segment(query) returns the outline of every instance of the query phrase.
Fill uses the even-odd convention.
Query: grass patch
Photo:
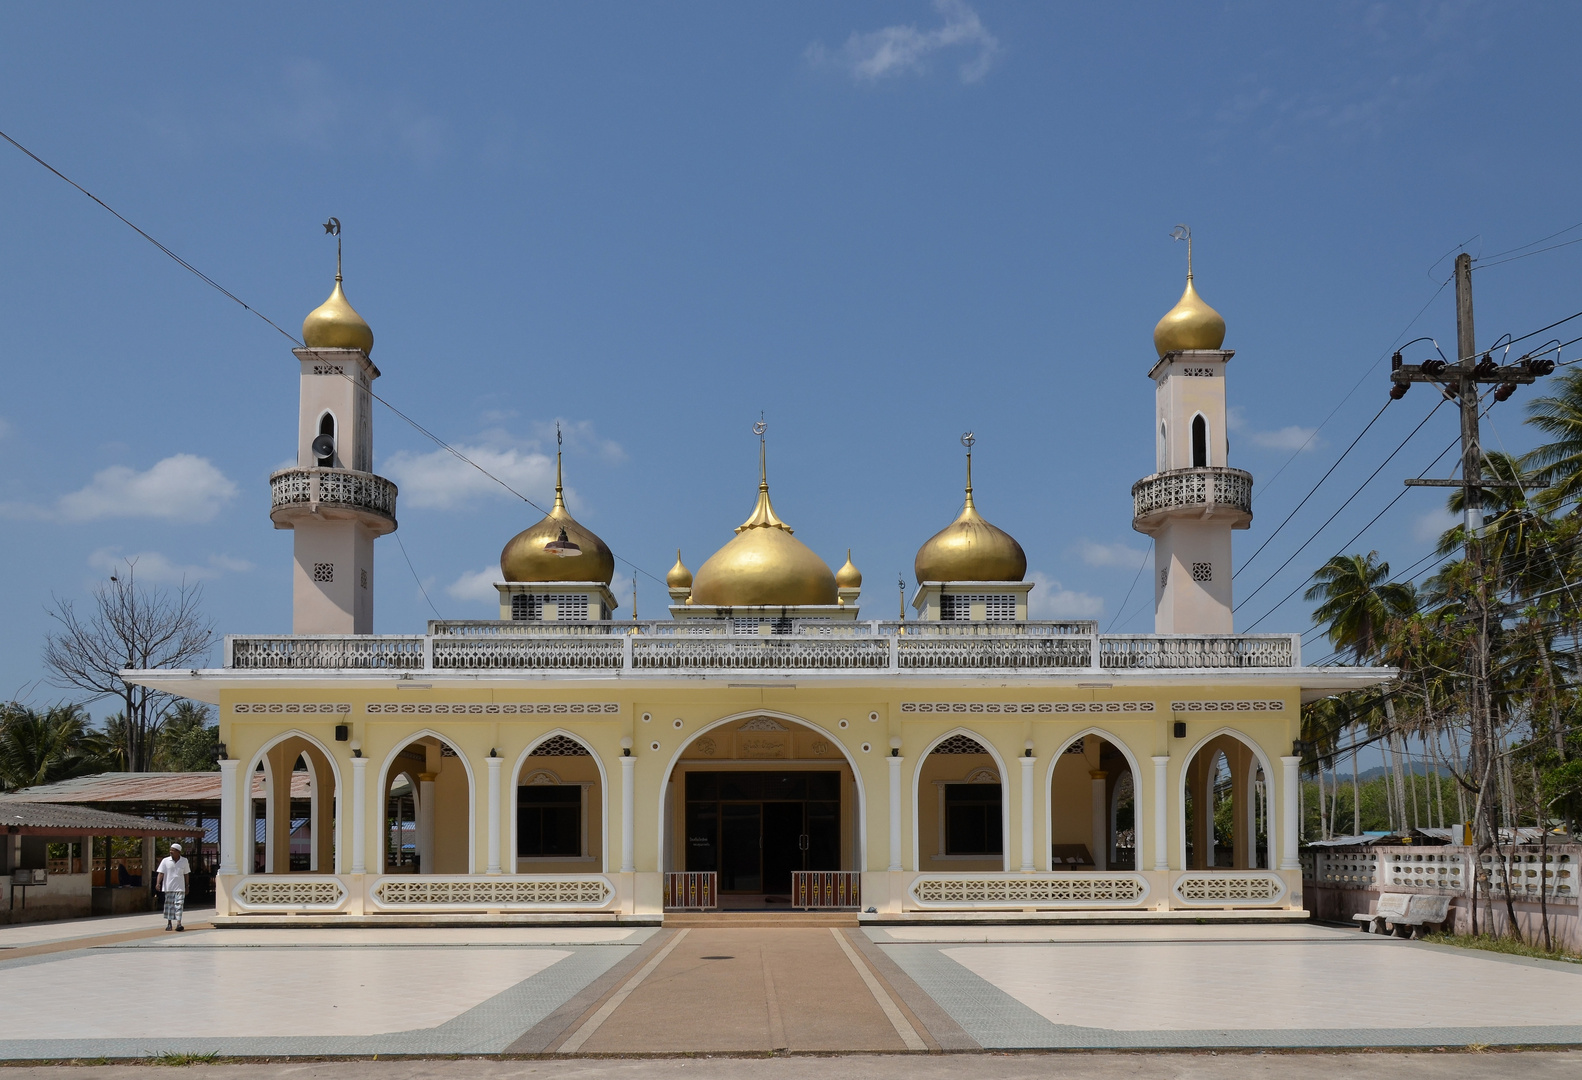
[[[1462,935],[1441,933],[1425,935],[1422,940],[1433,943],[1525,957],[1582,964],[1582,956],[1561,949],[1545,950],[1541,946],[1522,942],[1510,937],[1501,937]]]
[[[168,1052],[152,1055],[149,1059],[150,1064],[162,1066],[183,1067],[195,1065],[214,1064],[219,1060],[219,1051],[211,1051],[206,1053],[188,1053]]]

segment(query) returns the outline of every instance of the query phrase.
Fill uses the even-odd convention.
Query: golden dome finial
[[[926,581],[1021,581],[1026,573],[1026,556],[1019,543],[1007,533],[985,520],[975,508],[971,472],[971,453],[976,436],[970,431],[961,436],[961,442],[967,449],[967,483],[963,509],[955,521],[928,540],[918,551],[914,564],[914,571],[919,585]]]
[[[667,587],[671,589],[690,589],[693,583],[693,574],[683,563],[680,548],[676,552],[676,562],[666,576]]]
[[[758,499],[753,512],[745,522],[735,530],[738,534],[749,529],[766,527],[781,529],[791,534],[793,530],[775,515],[770,499],[766,466],[766,436],[767,424],[762,419],[754,425],[753,430],[760,438],[760,481]]]
[[[509,582],[600,582],[607,585],[614,579],[614,556],[602,539],[575,520],[569,513],[564,502],[562,476],[561,434],[557,423],[557,463],[555,498],[552,508],[539,522],[513,537],[503,548],[500,561],[503,578]]]
[[[341,226],[337,218],[331,217],[324,224],[325,233],[337,237],[337,266],[334,289],[328,299],[305,318],[302,329],[303,344],[310,348],[341,348],[358,349],[370,355],[374,339],[371,327],[349,304],[342,287]]]
[[[1192,266],[1191,231],[1187,225],[1177,225],[1170,235],[1174,239],[1187,241],[1187,278],[1185,290],[1177,304],[1161,318],[1154,331],[1154,342],[1160,358],[1171,352],[1193,350],[1218,350],[1223,344],[1227,327],[1222,316],[1200,298],[1194,287]]]
[[[837,586],[841,588],[860,588],[862,581],[862,574],[852,561],[851,550],[848,547],[846,563],[834,574]]]

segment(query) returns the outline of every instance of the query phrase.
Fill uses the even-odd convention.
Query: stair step
[[[824,927],[857,927],[859,923],[857,911],[750,911],[726,912],[665,912],[663,925],[667,927],[770,928]]]

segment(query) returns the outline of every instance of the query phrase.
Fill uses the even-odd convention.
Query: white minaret
[[[1232,634],[1232,531],[1250,526],[1252,475],[1229,467],[1225,375],[1233,351],[1221,349],[1226,331],[1224,319],[1198,296],[1193,286],[1190,230],[1180,225],[1174,235],[1188,242],[1187,285],[1180,302],[1155,326],[1154,339],[1159,358],[1149,374],[1156,384],[1156,472],[1133,485],[1134,529],[1154,537],[1156,634]]]
[[[271,474],[271,516],[276,528],[294,530],[293,634],[372,634],[373,627],[374,538],[395,531],[396,484],[372,473],[371,382],[381,374],[369,357],[373,343],[372,330],[349,304],[342,290],[339,222],[332,217],[324,228],[337,237],[337,272],[331,297],[304,320],[302,336],[306,347],[293,350],[301,365],[297,466]]]

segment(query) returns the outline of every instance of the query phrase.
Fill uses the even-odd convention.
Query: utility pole
[[[1452,364],[1442,356],[1416,365],[1404,365],[1400,351],[1393,355],[1391,399],[1400,400],[1415,382],[1438,385],[1447,398],[1459,403],[1463,469],[1459,480],[1407,479],[1407,486],[1458,487],[1463,491],[1465,559],[1475,579],[1468,612],[1476,631],[1472,677],[1472,717],[1468,772],[1479,783],[1481,812],[1474,824],[1477,848],[1481,851],[1494,841],[1494,800],[1481,797],[1496,779],[1490,768],[1495,759],[1496,747],[1489,683],[1489,606],[1483,547],[1483,490],[1487,487],[1521,487],[1520,481],[1488,481],[1483,476],[1484,462],[1479,433],[1480,385],[1495,385],[1494,400],[1505,402],[1521,384],[1530,384],[1554,371],[1555,362],[1547,356],[1524,356],[1511,365],[1496,364],[1490,352],[1477,356],[1471,282],[1472,257],[1463,251],[1454,262],[1457,333],[1457,360]]]

